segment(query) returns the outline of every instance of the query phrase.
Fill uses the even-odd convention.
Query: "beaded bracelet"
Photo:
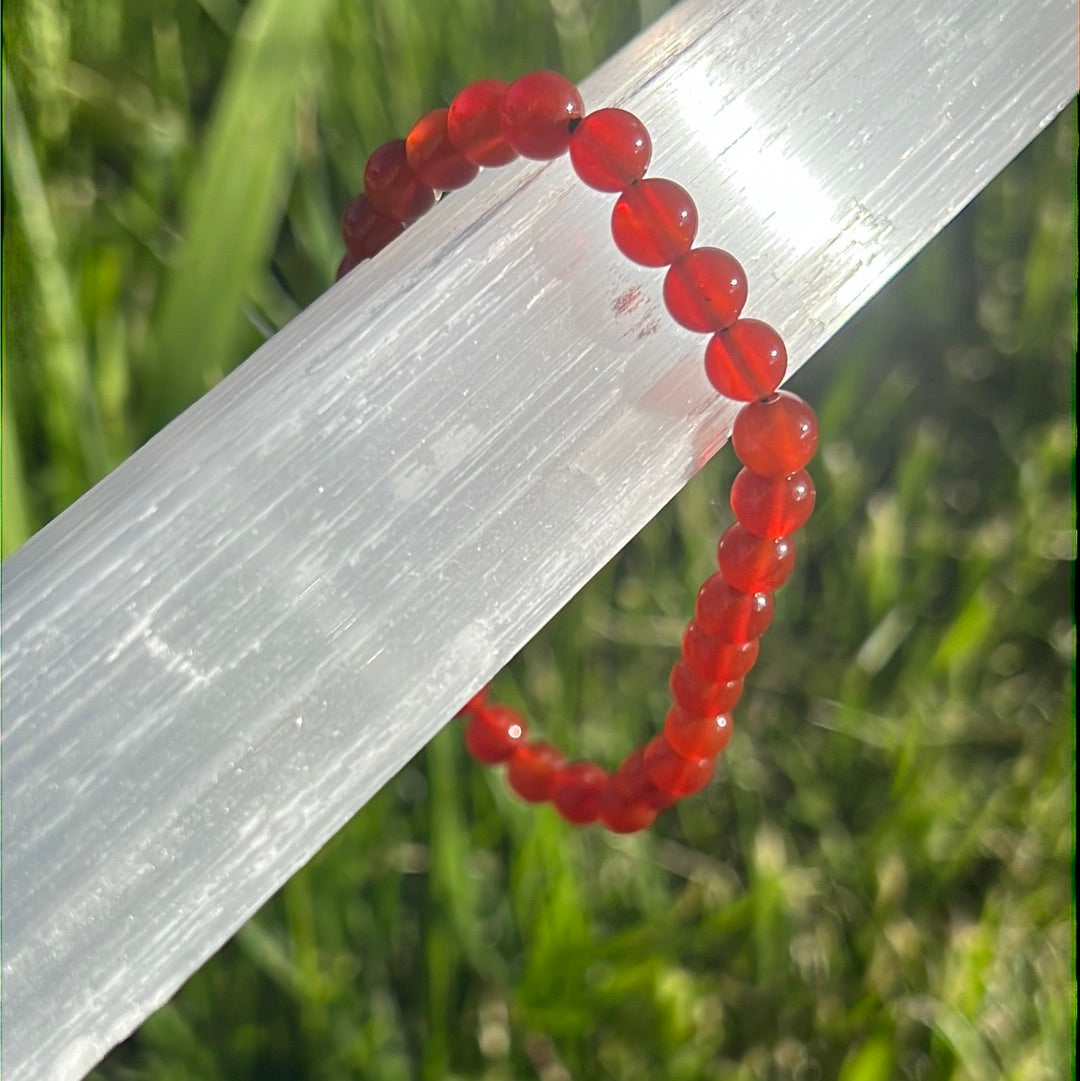
[[[796,556],[791,536],[806,522],[814,506],[815,488],[804,468],[817,448],[817,421],[810,407],[795,395],[777,390],[787,370],[787,352],[777,331],[759,320],[739,318],[747,297],[746,275],[733,255],[714,247],[693,248],[699,218],[688,192],[671,180],[644,177],[651,158],[651,140],[642,122],[629,112],[609,107],[586,115],[578,90],[560,74],[538,70],[509,83],[488,79],[466,86],[449,105],[421,117],[405,139],[388,142],[372,152],[364,172],[364,191],[350,202],[340,223],[347,253],[338,269],[338,278],[379,251],[435,204],[436,193],[464,187],[484,168],[506,164],[520,156],[548,161],[568,151],[573,172],[589,187],[618,195],[610,221],[615,245],[635,264],[667,268],[662,292],[667,311],[683,328],[710,335],[705,350],[705,374],[718,393],[745,404],[735,419],[731,442],[743,467],[733,482],[729,499],[736,519],[719,540],[718,569],[702,586],[669,681],[672,700],[661,734],[631,753],[612,774],[588,761],[568,761],[554,745],[526,740],[526,724],[517,711],[490,701],[486,687],[463,706],[466,746],[474,758],[486,764],[506,763],[510,787],[527,802],[550,801],[565,820],[580,825],[597,822],[618,833],[649,827],[661,809],[707,786],[732,732],[731,715],[773,613],[772,593],[790,576]]]

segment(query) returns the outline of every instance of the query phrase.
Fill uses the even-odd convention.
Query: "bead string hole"
[[[743,467],[732,485],[730,501],[735,520],[724,532],[717,549],[717,571],[702,585],[669,678],[670,706],[656,735],[610,771],[597,764],[569,758],[550,743],[530,739],[525,718],[480,690],[461,710],[466,748],[479,763],[505,766],[509,788],[528,803],[549,802],[567,822],[629,833],[647,828],[664,809],[707,786],[736,726],[733,718],[773,614],[773,594],[791,575],[797,557],[792,535],[807,522],[815,502],[814,486],[805,468],[818,446],[817,420],[805,401],[780,388],[787,371],[788,355],[780,334],[770,324],[742,314],[750,291],[745,272],[735,256],[718,246],[696,246],[700,214],[690,195],[674,180],[649,175],[653,144],[643,121],[620,107],[587,112],[577,88],[558,73],[537,70],[514,81],[481,80],[463,88],[448,105],[421,116],[405,138],[383,144],[371,154],[364,171],[364,190],[347,205],[340,224],[346,253],[338,269],[339,278],[386,247],[448,192],[466,186],[482,169],[503,166],[520,157],[546,161],[567,154],[572,171],[585,185],[612,198],[608,226],[615,249],[636,266],[662,272],[663,307],[682,333],[702,336],[703,377],[720,396],[741,404],[731,433],[734,452]],[[655,332],[640,289],[617,290],[610,315],[596,311],[597,245],[575,244],[555,254],[545,240],[547,229],[537,235],[536,249],[546,273],[582,282],[572,295],[585,298],[572,323],[613,343],[625,333],[619,322],[630,315],[638,338]],[[676,386],[670,396],[671,410],[685,409],[686,391]]]

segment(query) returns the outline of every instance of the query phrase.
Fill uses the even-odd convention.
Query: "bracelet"
[[[537,70],[514,81],[484,80],[467,85],[448,106],[422,116],[405,139],[386,143],[372,152],[364,171],[364,191],[349,202],[340,225],[347,252],[337,271],[339,280],[358,263],[375,255],[435,204],[436,194],[465,186],[483,169],[506,164],[520,156],[548,161],[568,151],[573,172],[589,187],[618,196],[610,218],[614,244],[632,261],[645,267],[668,267],[662,287],[665,307],[679,325],[710,336],[705,348],[705,374],[718,393],[745,404],[735,419],[731,439],[742,468],[731,486],[730,503],[736,519],[718,542],[718,569],[701,588],[669,680],[672,702],[660,734],[631,753],[612,774],[593,762],[568,760],[550,743],[527,740],[525,720],[514,709],[492,702],[485,687],[462,707],[467,749],[478,762],[506,765],[509,785],[524,801],[550,801],[565,820],[578,825],[598,822],[617,833],[647,828],[661,810],[706,786],[732,733],[732,714],[773,613],[773,593],[794,570],[795,550],[791,537],[811,515],[816,491],[804,468],[815,452],[819,429],[812,409],[796,395],[777,390],[787,370],[787,353],[779,334],[765,322],[740,317],[747,298],[746,274],[733,255],[714,247],[693,247],[699,217],[688,192],[671,180],[644,177],[651,158],[651,141],[643,122],[627,111],[609,107],[586,115],[578,89],[559,74]]]

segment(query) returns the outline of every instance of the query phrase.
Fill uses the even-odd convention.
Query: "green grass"
[[[772,1079],[1051,1081],[1073,1074],[1074,991],[1073,357],[1075,108],[1037,141],[793,382],[817,406],[825,437],[815,468],[820,507],[804,537],[797,576],[783,592],[718,782],[632,839],[576,830],[509,798],[501,778],[468,765],[454,729],[437,738],[160,1011],[95,1071],[96,1081],[228,1079]],[[358,181],[366,152],[470,79],[552,65],[580,77],[663,5],[446,2],[210,0],[197,4],[12,0],[4,7],[4,228],[3,537],[5,553],[71,501],[328,284],[338,254],[334,219]],[[552,736],[609,761],[650,732],[664,708],[664,678],[697,584],[710,571],[731,467],[723,454],[499,678],[497,690]]]

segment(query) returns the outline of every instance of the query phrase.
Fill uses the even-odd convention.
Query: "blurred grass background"
[[[793,382],[818,407],[825,439],[815,467],[820,506],[801,547],[801,571],[783,593],[718,783],[632,839],[576,830],[508,798],[501,778],[467,765],[453,729],[436,739],[160,1011],[93,1073],[97,1081],[227,1079],[770,1079],[1054,1081],[1074,1074],[1074,564],[1075,106],[1054,124]],[[339,253],[335,218],[360,183],[365,154],[472,79],[550,65],[577,79],[668,6],[663,0],[250,0],[8,0],[4,7],[3,551],[8,551],[75,498],[329,284]],[[717,460],[499,678],[497,689],[571,746],[613,761],[663,716],[665,676],[697,585],[710,570],[732,466]]]

